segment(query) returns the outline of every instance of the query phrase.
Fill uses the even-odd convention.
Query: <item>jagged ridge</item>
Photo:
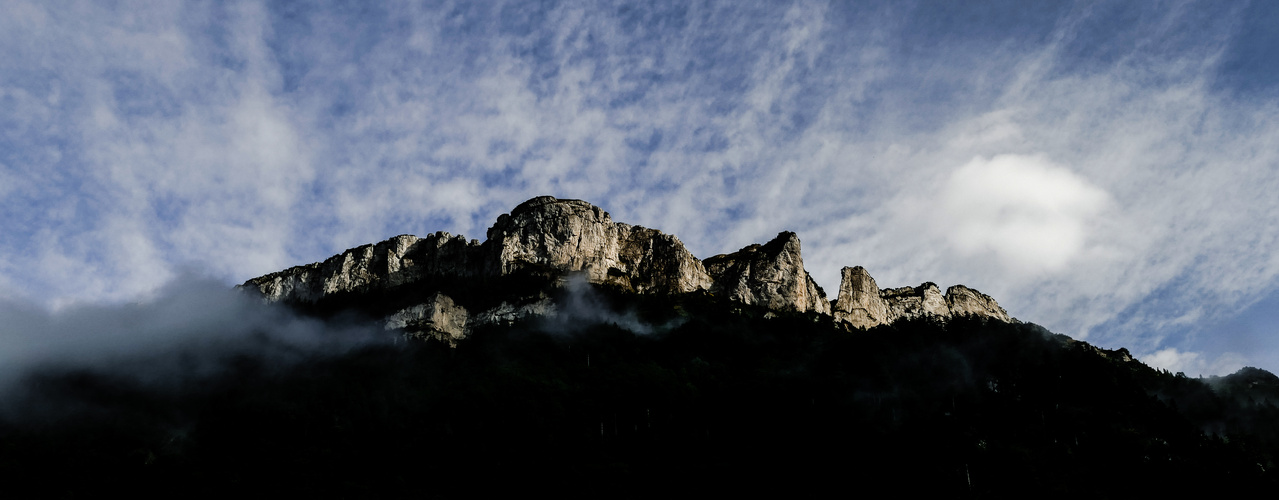
[[[704,291],[747,304],[778,311],[819,313],[851,328],[868,328],[914,317],[971,315],[1015,322],[992,297],[958,284],[943,293],[931,282],[915,287],[881,289],[862,266],[843,268],[838,299],[831,301],[804,268],[799,239],[794,232],[782,232],[769,243],[750,245],[738,251],[701,260],[692,255],[677,237],[652,229],[613,221],[607,211],[584,201],[541,196],[525,201],[497,219],[483,243],[440,231],[422,238],[403,234],[378,243],[356,247],[326,260],[250,279],[240,286],[271,302],[312,303],[333,294],[383,292],[432,283],[438,278],[497,281],[514,275],[556,280],[568,273],[581,273],[588,281],[638,293],[677,294]],[[425,290],[426,300],[395,311],[387,319],[387,326],[455,343],[477,325],[515,321],[530,316],[555,314],[555,306],[544,294],[503,302],[475,314],[438,290]]]

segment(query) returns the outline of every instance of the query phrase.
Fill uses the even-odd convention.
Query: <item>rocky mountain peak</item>
[[[714,256],[705,261],[706,268],[713,278],[712,292],[726,294],[732,299],[747,304],[756,304],[777,310],[830,314],[830,304],[824,292],[804,269],[799,240],[795,233],[787,231],[778,234],[774,239],[763,245],[753,244],[733,253]]]
[[[872,276],[861,266],[841,268],[841,284],[838,297],[832,307],[835,318],[847,322],[856,328],[867,328],[889,322],[889,310],[887,302],[881,297],[881,292]]]
[[[543,196],[522,203],[509,214],[502,215],[488,231],[489,259],[495,267],[493,274],[506,275],[522,272],[557,274],[582,271],[590,282],[615,285],[635,292],[682,293],[710,287],[710,279],[700,261],[693,256],[676,237],[638,226],[613,222],[609,214],[600,208],[580,200],[564,200]]]
[[[833,305],[833,316],[857,328],[868,328],[907,318],[926,317],[946,318],[968,315],[986,317],[1006,322],[1014,321],[993,298],[962,285],[951,286],[944,295],[935,283],[927,282],[915,287],[903,287],[879,290],[874,280],[863,267],[843,267],[840,294]]]
[[[947,318],[958,315],[973,315],[1014,322],[990,296],[960,285],[949,287],[944,295],[935,284],[881,290],[865,268],[843,267],[838,298],[832,303],[804,267],[799,237],[785,230],[766,243],[749,245],[736,251],[699,261],[677,237],[652,229],[613,221],[609,213],[585,201],[542,196],[527,200],[496,219],[483,243],[440,231],[422,238],[404,234],[381,242],[353,248],[322,262],[299,266],[248,280],[240,287],[259,294],[267,301],[311,305],[333,296],[374,296],[387,315],[387,327],[455,343],[478,325],[556,314],[556,307],[544,293],[528,289],[527,296],[508,297],[497,304],[476,297],[491,291],[525,290],[511,283],[561,283],[566,274],[578,274],[593,284],[609,286],[632,293],[679,294],[704,291],[744,304],[780,311],[820,314],[851,327],[868,328],[906,318],[925,316]]]

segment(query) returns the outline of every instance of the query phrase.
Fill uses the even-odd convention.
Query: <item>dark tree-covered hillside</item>
[[[1227,377],[1201,380],[1154,370],[1118,351],[1104,351],[1035,326],[969,319],[904,321],[867,331],[839,329],[819,315],[767,313],[704,294],[670,297],[637,297],[601,290],[603,302],[658,326],[641,335],[611,323],[565,325],[534,322],[481,329],[454,348],[438,342],[415,341],[371,347],[278,370],[252,355],[228,359],[226,373],[162,388],[96,371],[47,371],[32,375],[0,429],[0,475],[16,497],[73,498],[119,493],[147,497],[217,497],[247,493],[329,498],[470,497],[492,493],[549,491],[572,497],[636,497],[684,491],[815,496],[837,490],[858,496],[887,488],[964,497],[1078,496],[1117,498],[1171,494],[1253,492],[1276,486],[1279,378],[1252,368]]]

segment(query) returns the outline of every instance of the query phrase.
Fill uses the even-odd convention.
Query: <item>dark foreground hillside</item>
[[[45,372],[30,379],[17,411],[0,426],[0,473],[7,497],[82,498],[122,492],[134,497],[214,497],[247,493],[329,498],[468,497],[492,493],[550,491],[569,497],[617,497],[704,493],[815,495],[921,491],[964,497],[1087,496],[1096,497],[1249,493],[1276,486],[1279,378],[1255,368],[1205,383],[1124,360],[1126,352],[1101,351],[1031,325],[969,319],[903,321],[867,332],[839,330],[815,315],[773,315],[700,296],[614,299],[661,329],[641,335],[611,324],[539,326],[535,323],[477,331],[457,347],[417,341],[363,349],[278,371],[250,355],[229,360],[226,374],[159,389],[128,379],[94,372]]]

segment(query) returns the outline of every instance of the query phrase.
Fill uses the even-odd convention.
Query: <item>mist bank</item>
[[[271,370],[285,370],[299,362],[338,355],[363,347],[397,342],[398,337],[381,329],[381,325],[353,316],[340,315],[323,319],[301,315],[285,307],[273,306],[208,278],[186,276],[173,280],[147,300],[119,305],[73,305],[54,311],[19,301],[0,301],[0,405],[27,379],[37,373],[90,372],[128,380],[158,389],[173,388],[192,381],[217,377],[235,360],[252,359]]]

